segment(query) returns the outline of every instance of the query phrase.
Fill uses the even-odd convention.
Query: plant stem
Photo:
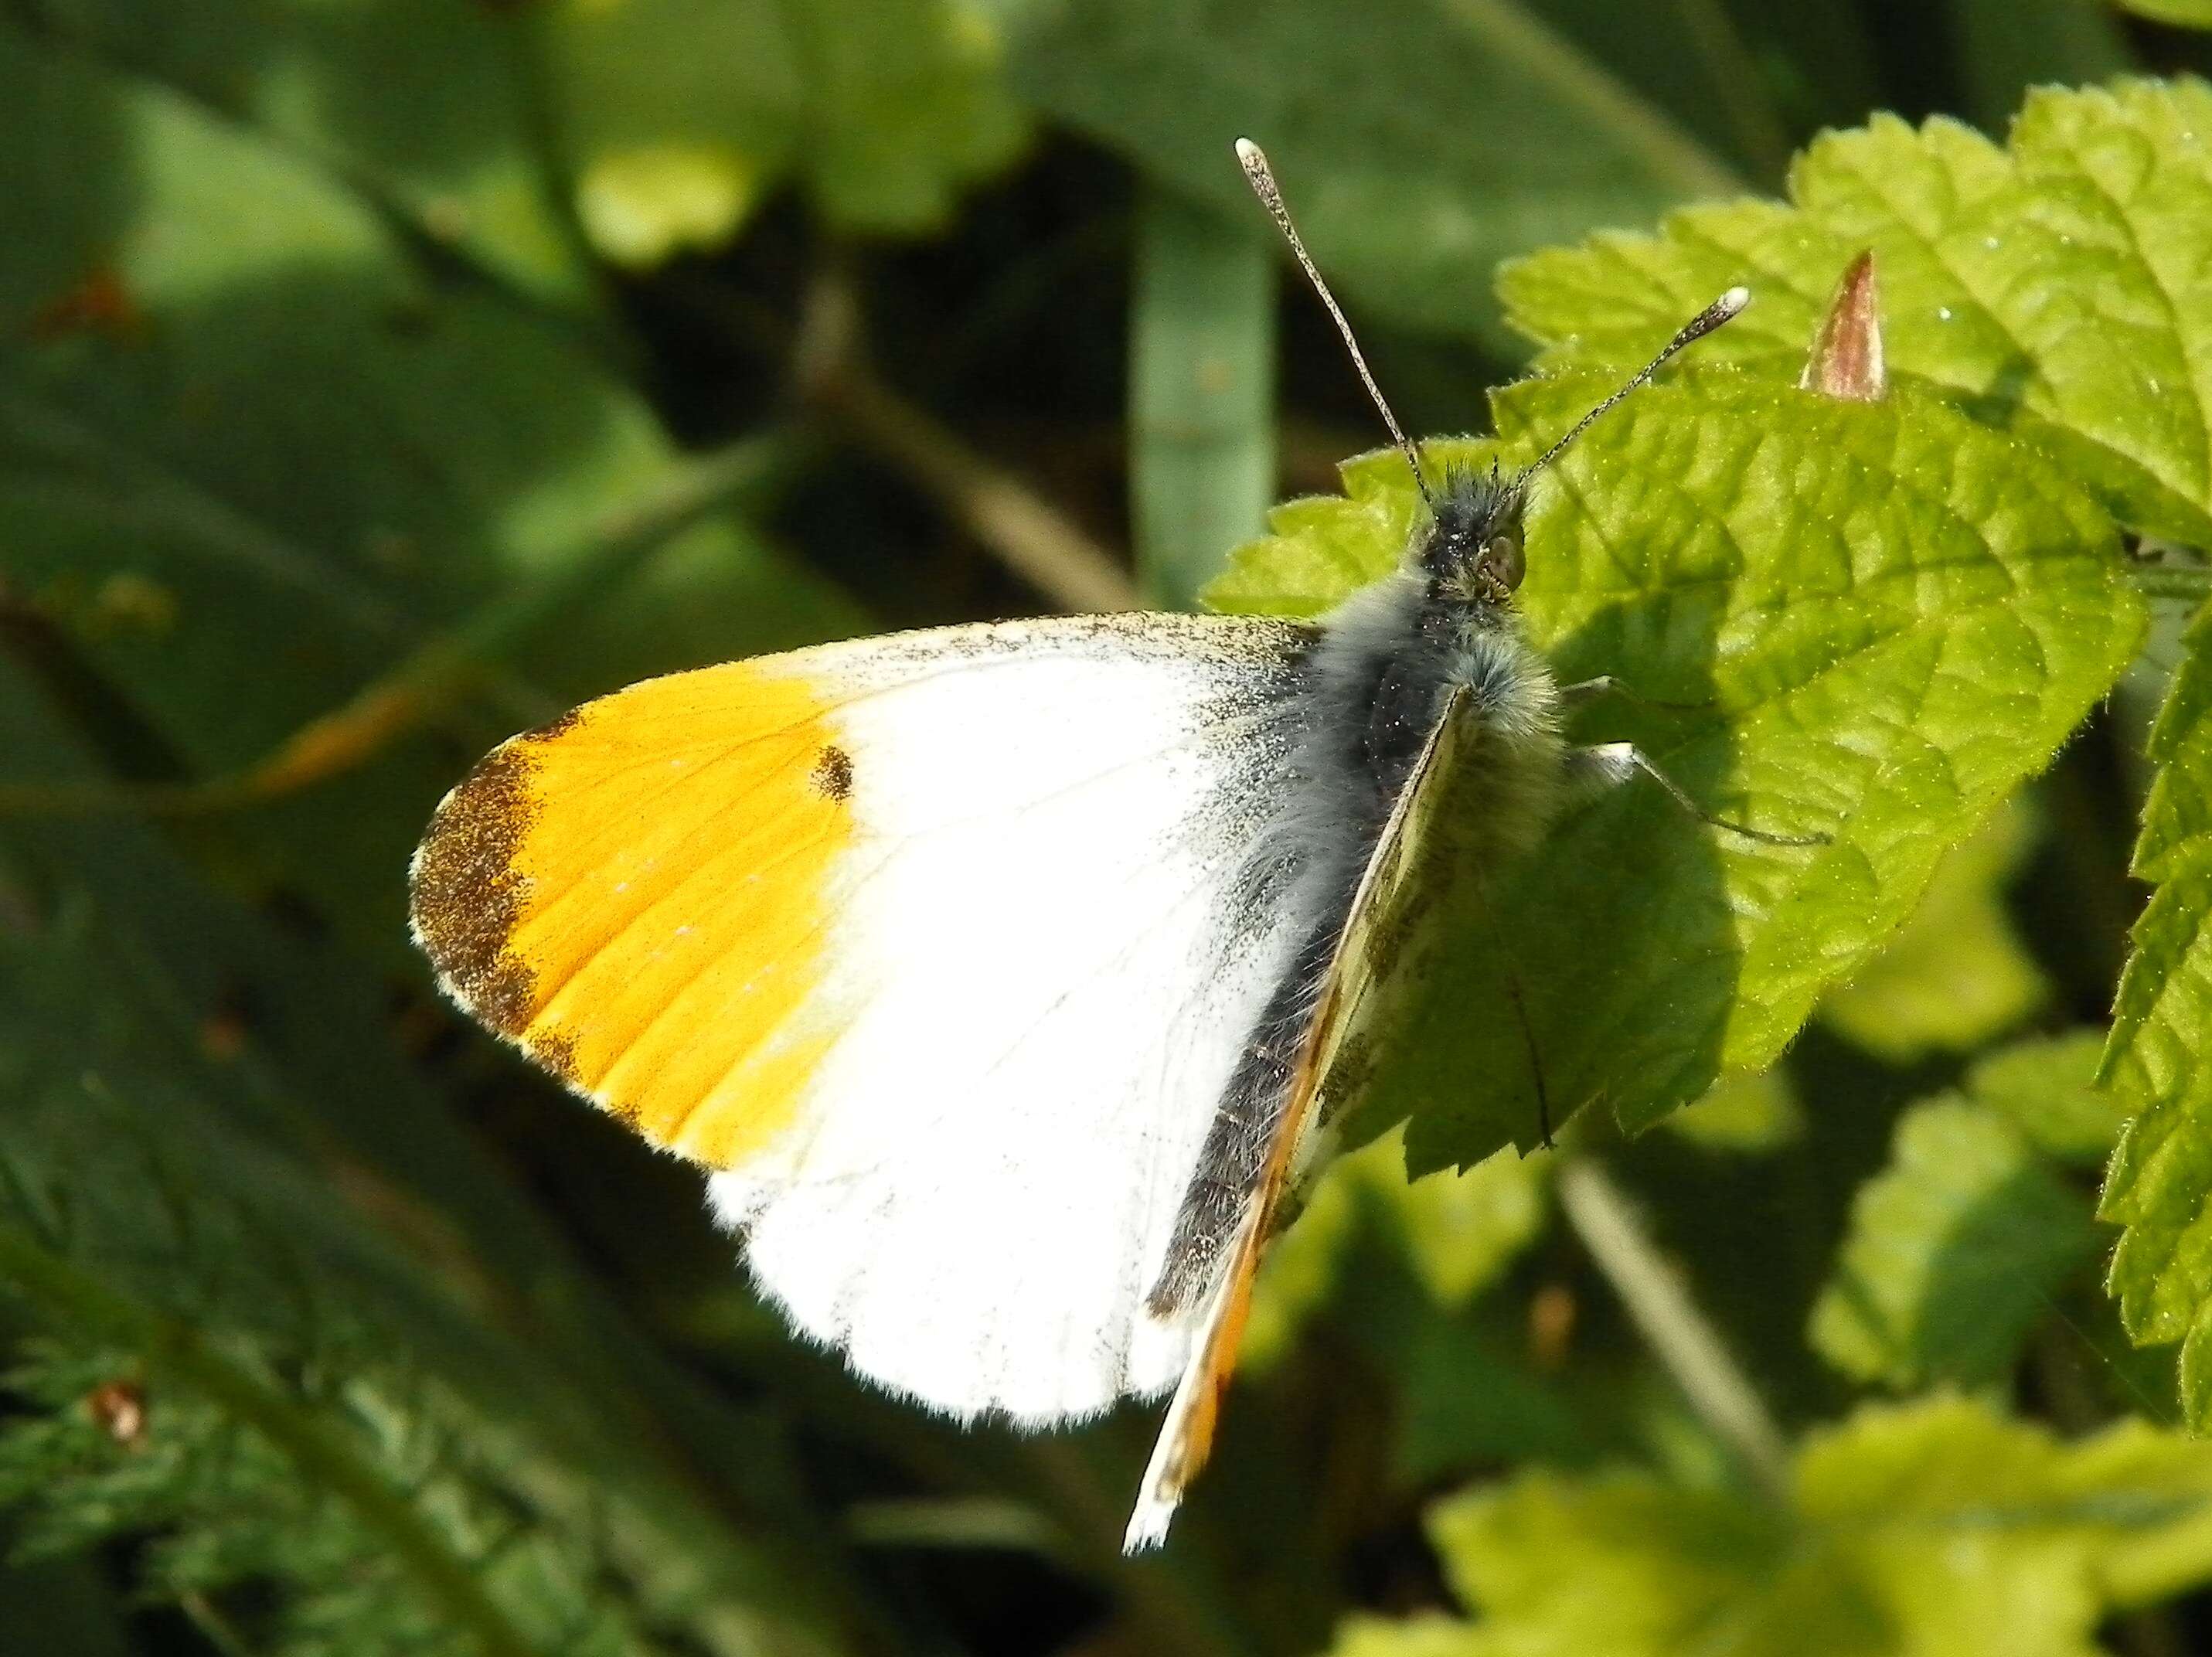
[[[2159,564],[2137,567],[2129,571],[2129,579],[2144,598],[2154,600],[2165,599],[2198,604],[2212,598],[2212,567]]]
[[[252,1647],[241,1637],[233,1624],[203,1593],[189,1591],[179,1597],[179,1606],[203,1638],[222,1657],[252,1657]]]
[[[1644,1229],[1632,1204],[1598,1162],[1583,1156],[1565,1161],[1557,1181],[1563,1209],[1597,1266],[1619,1294],[1632,1321],[1706,1424],[1731,1448],[1768,1493],[1779,1499],[1786,1494],[1790,1479],[1788,1444],[1761,1399]]]
[[[344,703],[305,725],[260,760],[238,772],[192,782],[138,784],[95,780],[48,783],[0,782],[0,816],[77,816],[119,811],[184,816],[240,809],[317,784],[366,762],[398,735],[427,721],[514,646],[616,586],[663,544],[760,484],[787,462],[790,440],[774,434],[745,439],[673,468],[651,489],[600,518],[586,533],[587,546],[550,574],[519,582],[453,627],[418,646]],[[540,697],[493,674],[489,683],[503,709],[516,719],[534,723],[556,711]]]
[[[1049,1557],[1059,1537],[1050,1523],[1027,1503],[1001,1497],[955,1496],[937,1497],[885,1497],[855,1502],[845,1511],[843,1528],[854,1543],[862,1546],[1006,1551]]]
[[[1656,178],[1692,196],[1722,196],[1740,193],[1747,187],[1741,177],[1674,122],[1513,0],[1443,0],[1446,13],[1455,16],[1492,51],[1572,106],[1592,130],[1605,132],[1638,156]]]
[[[1762,184],[1778,189],[1786,176],[1793,149],[1788,133],[1765,92],[1759,66],[1721,0],[1674,0],[1686,36],[1706,66],[1709,82],[1735,132],[1740,151],[1756,168]]]
[[[1127,610],[1139,607],[1135,586],[1116,558],[1012,474],[981,458],[947,428],[867,373],[848,373],[822,390],[821,404],[866,446],[905,473],[1022,580],[1062,609],[1080,612]]]
[[[792,355],[793,381],[803,400],[908,477],[1016,574],[1060,607],[1079,612],[1127,610],[1139,606],[1135,587],[1119,560],[1012,475],[982,457],[924,410],[906,401],[875,376],[866,353],[859,297],[848,276],[834,265],[823,269],[809,288]]]
[[[1147,599],[1165,608],[1193,609],[1200,589],[1220,569],[1226,549],[1260,533],[1273,493],[1274,263],[1267,241],[1160,186],[1151,186],[1139,203],[1132,306],[1129,380],[1132,512],[1137,564]]]

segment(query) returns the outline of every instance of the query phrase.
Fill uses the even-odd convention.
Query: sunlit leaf
[[[2081,1030],[2058,1036],[2015,1042],[1977,1060],[1967,1073],[1966,1091],[1976,1100],[2010,1119],[2041,1154],[2064,1164],[2101,1169],[2110,1156],[2124,1123],[2128,1108],[2112,1089],[2096,1084],[2099,1059],[2106,1038],[2097,1031]]]
[[[1936,1051],[1965,1051],[2021,1023],[2048,993],[2042,974],[2015,933],[2004,902],[2010,877],[2030,847],[2034,823],[2017,799],[1941,863],[1918,908],[1896,938],[1863,971],[1830,993],[1822,1004],[1821,1016],[1861,1047],[1894,1063],[1906,1063]]]
[[[1382,1187],[1397,1233],[1420,1280],[1442,1308],[1462,1306],[1488,1284],[1534,1237],[1545,1217],[1549,1163],[1502,1151],[1462,1174],[1443,1173],[1408,1183],[1401,1178],[1402,1154],[1391,1158],[1390,1182]]]
[[[1410,1182],[1405,1178],[1403,1147],[1395,1134],[1337,1160],[1325,1171],[1297,1220],[1268,1251],[1257,1286],[1246,1342],[1246,1359],[1263,1369],[1285,1350],[1299,1326],[1342,1286],[1338,1266],[1362,1228],[1398,1254],[1439,1311],[1462,1308],[1489,1284],[1534,1238],[1545,1218],[1548,1165],[1505,1150],[1462,1174],[1446,1171]]]
[[[2125,1226],[2109,1279],[2133,1338],[2144,1344],[2183,1340],[2181,1381],[2184,1406],[2197,1423],[2212,1421],[2212,1073],[2203,1061],[2212,1039],[2212,610],[2194,620],[2149,746],[2157,769],[2133,869],[2157,888],[2131,934],[2132,951],[2118,998],[2103,1075],[2123,1108],[2137,1114],[2120,1140],[2104,1193],[2103,1216]]]
[[[796,176],[828,220],[851,230],[914,233],[941,224],[962,187],[1003,166],[1016,153],[1024,129],[1002,82],[1003,46],[991,16],[973,0],[836,0],[797,7],[746,0],[556,0],[543,26],[580,220],[600,252],[618,264],[648,268],[685,249],[711,248],[731,238],[771,189]]]
[[[2141,629],[2141,609],[2119,579],[2112,526],[2094,502],[2033,450],[1920,398],[1850,404],[1709,370],[1644,395],[1592,430],[1534,494],[1522,609],[1563,682],[1612,673],[1643,698],[1698,711],[1622,705],[1590,716],[1582,736],[1632,736],[1708,810],[1774,832],[1833,836],[1818,847],[1752,847],[1692,822],[1655,789],[1634,784],[1567,822],[1516,877],[1450,865],[1418,896],[1394,998],[1381,997],[1377,1065],[1353,1133],[1407,1115],[1410,1168],[1471,1162],[1537,1137],[1532,1042],[1555,1117],[1597,1096],[1638,1129],[1705,1090],[1722,1073],[1758,1071],[1775,1059],[1823,992],[1872,957],[1911,914],[1944,850],[1968,838],[2019,782],[2039,769],[2127,663]],[[1347,500],[1296,501],[1276,514],[1274,537],[1239,550],[1211,600],[1273,613],[1316,613],[1401,554],[1416,506],[1401,460],[1376,456],[1346,467]],[[1511,453],[1527,455],[1603,394],[1606,380],[1577,375],[1515,386],[1496,399]],[[1429,464],[1489,464],[1486,446],[1431,445]],[[1446,819],[1486,810],[1480,797],[1443,804]]]
[[[1686,1650],[1723,1650],[1736,1657],[1858,1657],[1866,1653],[1944,1653],[1946,1657],[2092,1657],[2103,1618],[2212,1578],[2212,1448],[2131,1422],[2069,1445],[1972,1401],[1942,1399],[1863,1411],[1809,1438],[1797,1454],[1787,1505],[1723,1489],[1688,1487],[1630,1471],[1579,1477],[1540,1471],[1440,1504],[1430,1523],[1453,1587],[1477,1619],[1452,1628],[1433,1616],[1401,1625],[1366,1620],[1346,1630],[1338,1657],[1674,1657]]]
[[[2212,29],[2212,0],[2114,0],[2122,8],[2152,21],[2183,27]]]
[[[1666,1118],[1665,1126],[1679,1136],[1709,1150],[1754,1154],[1771,1150],[1796,1138],[1804,1128],[1804,1108],[1784,1073],[1778,1069],[1747,1077],[1724,1080],[1686,1108]]]
[[[1808,1333],[1814,1345],[1832,1363],[1856,1379],[1905,1388],[1935,1381],[1980,1383],[1996,1381],[2010,1369],[2023,1337],[2063,1280],[2094,1256],[2097,1242],[2087,1201],[2045,1166],[2025,1135],[1997,1111],[1973,1099],[1953,1096],[1915,1105],[1899,1120],[1889,1167],[1860,1188],[1833,1273],[1814,1309]]]
[[[1792,168],[1790,203],[1749,202],[1685,209],[1654,236],[1602,234],[1579,248],[1547,251],[1507,268],[1500,277],[1510,320],[1545,344],[1547,366],[1630,365],[1646,357],[1686,317],[1732,282],[1751,283],[1757,300],[1744,318],[1704,349],[1777,378],[1795,378],[1818,313],[1839,271],[1866,246],[1879,256],[1889,368],[1898,381],[1936,391],[1981,422],[2013,430],[2046,448],[2130,526],[2201,545],[2212,544],[2212,86],[2186,81],[2121,82],[2106,91],[2040,90],[2030,97],[2003,148],[1940,117],[1917,130],[1892,117],[1817,140]]]

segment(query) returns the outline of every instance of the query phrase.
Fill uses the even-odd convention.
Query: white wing
[[[849,705],[838,721],[851,747],[858,868],[836,904],[826,994],[855,1011],[817,1077],[814,1105],[780,1157],[713,1177],[717,1211],[747,1229],[750,1269],[803,1332],[844,1349],[854,1370],[886,1386],[961,1416],[993,1409],[1033,1424],[1096,1412],[1122,1395],[1158,1393],[1175,1383],[1188,1354],[1190,1320],[1158,1321],[1145,1310],[1212,1115],[1255,1019],[1285,968],[1296,928],[1267,914],[1248,877],[1254,839],[1279,798],[1298,635],[1274,626],[1148,617],[950,633],[850,659],[853,680],[889,691]]]
[[[1146,1310],[1212,1119],[1240,1052],[1303,931],[1286,881],[1257,848],[1292,781],[1309,634],[1279,622],[1145,615],[962,628],[811,650],[634,686],[495,751],[441,809],[416,862],[415,925],[451,991],[480,1017],[659,1143],[709,1165],[714,1210],[744,1234],[751,1272],[801,1332],[844,1350],[859,1374],[941,1410],[1046,1423],[1170,1387],[1182,1370],[1198,1308],[1156,1318]]]

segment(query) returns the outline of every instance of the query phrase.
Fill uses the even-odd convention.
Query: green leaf
[[[763,4],[718,4],[708,0],[559,0],[539,21],[544,60],[558,101],[561,134],[580,222],[599,253],[617,264],[647,268],[684,249],[715,246],[732,235],[792,159],[802,119],[805,90],[796,50],[778,9]]]
[[[1002,44],[992,19],[971,0],[836,0],[797,7],[757,0],[555,0],[542,40],[555,83],[580,218],[600,253],[620,264],[649,268],[683,250],[714,247],[732,237],[769,191],[795,174],[828,220],[848,230],[915,234],[942,224],[960,188],[1004,167],[1021,145],[1024,128],[1002,82]]]
[[[2132,950],[2118,996],[2102,1075],[2123,1109],[2136,1114],[2120,1139],[2106,1185],[2100,1213],[2124,1227],[2108,1280],[2130,1335],[2142,1344],[2183,1340],[2180,1374],[2183,1407],[2193,1423],[2212,1422],[2212,1232],[2205,1199],[2212,1187],[2212,1082],[2202,1060],[2212,1018],[2212,939],[2205,926],[2212,910],[2212,610],[2193,619],[2148,747],[2157,769],[2132,867],[2157,888],[2131,932]]]
[[[1395,1401],[1390,1466],[1397,1487],[1408,1491],[1434,1490],[1440,1480],[1504,1463],[1530,1460],[1578,1465],[1591,1460],[1594,1442],[1604,1441],[1607,1416],[1605,1375],[1576,1375],[1561,1352],[1536,1350],[1538,1316],[1534,1308],[1502,1295],[1494,1306],[1445,1318],[1408,1308],[1382,1329],[1362,1332],[1377,1363],[1392,1379]],[[1554,1338],[1565,1338],[1564,1326],[1553,1325]]]
[[[2153,21],[2185,27],[2212,28],[2212,0],[2113,0],[2116,4],[2138,15]]]
[[[2138,68],[2122,23],[2104,0],[1950,0],[1946,8],[1964,95],[1959,111],[1990,132],[2001,130],[2035,87],[2057,84],[2079,85],[2120,76]]]
[[[2205,547],[2212,540],[2212,87],[2188,81],[2124,81],[2104,91],[2039,90],[2029,99],[2003,149],[1941,117],[1917,130],[1892,117],[1815,141],[1791,170],[1789,204],[1758,201],[1685,209],[1654,236],[1601,235],[1580,248],[1547,251],[1506,268],[1499,280],[1510,321],[1543,343],[1547,367],[1641,362],[1688,316],[1735,282],[1753,286],[1753,307],[1703,350],[1794,384],[1812,328],[1840,270],[1863,247],[1876,251],[1891,374],[1940,393],[1980,422],[2016,432],[2046,448],[2130,527]]]
[[[2212,610],[2193,616],[2183,636],[2180,653],[2148,745],[2148,756],[2156,768],[2154,782],[2144,805],[2142,830],[2134,853],[2132,872],[2145,880],[2162,884],[2193,870],[2212,835],[2212,790],[2206,786],[2212,772]]]
[[[2042,1155],[2063,1163],[2081,1168],[2103,1168],[2127,1120],[2127,1108],[2110,1089],[2097,1084],[2100,1056],[2106,1038],[2100,1032],[2083,1030],[2049,1038],[2017,1042],[1978,1060],[1969,1071],[1965,1089],[1976,1101],[2007,1117]]]
[[[1673,122],[1510,0],[1375,8],[1351,0],[1261,7],[1229,0],[1042,0],[1026,9],[1013,56],[1018,84],[1046,112],[1123,152],[1152,177],[1243,222],[1263,223],[1231,155],[1234,138],[1247,135],[1267,149],[1316,256],[1348,294],[1379,314],[1413,328],[1462,336],[1483,333],[1493,314],[1486,296],[1498,259],[1605,223],[1646,219],[1668,203],[1736,187],[1736,177]]]
[[[1244,1363],[1264,1369],[1285,1352],[1302,1325],[1338,1290],[1341,1263],[1363,1233],[1375,1236],[1401,1259],[1438,1311],[1462,1308],[1480,1294],[1537,1235],[1546,1217],[1548,1164],[1504,1150],[1464,1173],[1441,1172],[1410,1182],[1405,1176],[1403,1147],[1393,1135],[1338,1159],[1323,1173],[1293,1224],[1269,1249],[1258,1278],[1244,1345]]]
[[[1954,1095],[1916,1105],[1899,1119],[1889,1166],[1860,1188],[1834,1271],[1812,1313],[1808,1333],[1814,1347],[1836,1367],[1858,1380],[1906,1389],[1937,1381],[1975,1384],[1996,1381],[2010,1369],[2025,1336],[2055,1291],[2097,1248],[2087,1203],[2044,1165],[2025,1135],[1996,1109]]]
[[[1674,1657],[1685,1651],[1724,1651],[1735,1657],[1832,1657],[1933,1653],[1960,1657],[2094,1657],[2097,1624],[2112,1611],[2168,1596],[2212,1575],[2212,1448],[2130,1422],[2070,1445],[1975,1401],[1943,1399],[1869,1410],[1809,1437],[1797,1455],[1788,1505],[1626,1472],[1578,1478],[1540,1472],[1438,1504],[1430,1525],[1453,1588],[1480,1619],[1451,1628],[1432,1616],[1401,1626],[1366,1621],[1346,1631],[1338,1657]]]
[[[564,1556],[564,1587],[541,1607],[550,1617],[604,1589],[721,1651],[775,1623],[797,1636],[858,1615],[835,1547],[784,1495],[781,1438],[738,1411],[706,1402],[591,1273],[391,1040],[389,986],[212,891],[143,823],[0,822],[0,1345],[13,1348],[27,1305],[58,1357],[147,1382],[154,1417],[282,1429],[295,1454],[339,1440],[340,1528],[366,1520],[380,1571],[398,1532],[444,1525],[452,1487],[430,1479],[410,1520],[360,1478],[428,1477],[388,1435],[420,1429],[470,1466],[468,1488],[532,1519],[515,1531],[520,1569],[544,1545]],[[23,1429],[63,1435],[82,1484],[33,1475],[21,1496],[82,1536],[173,1522],[149,1504],[191,1495],[192,1471],[100,1446],[46,1412]],[[10,657],[0,654],[0,749],[50,772],[72,775],[87,764]],[[354,1578],[350,1552],[311,1557],[323,1531],[269,1543],[319,1582]],[[293,1511],[258,1484],[205,1518],[216,1532]],[[330,1490],[331,1466],[318,1464],[291,1488]]]
[[[988,0],[836,0],[832,3],[781,8],[805,66],[808,99],[801,174],[819,209],[832,223],[854,230],[912,234],[938,228],[951,215],[959,189],[995,173],[1015,157],[1026,137],[1026,127],[1006,81],[1006,43]]]
[[[1296,1220],[1262,1259],[1239,1371],[1262,1375],[1290,1358],[1310,1327],[1324,1328],[1293,1377],[1356,1351],[1361,1376],[1388,1377],[1390,1385],[1375,1400],[1386,1422],[1392,1487],[1411,1491],[1506,1457],[1588,1459],[1592,1440],[1577,1398],[1564,1394],[1554,1355],[1531,1357],[1530,1313],[1499,1281],[1536,1241],[1549,1217],[1551,1162],[1504,1151],[1463,1174],[1443,1172],[1408,1181],[1400,1137],[1393,1134],[1329,1164]]]
[[[0,1506],[23,1553],[41,1558],[119,1539],[161,1538],[137,1566],[137,1589],[164,1600],[258,1601],[272,1652],[320,1653],[328,1630],[349,1629],[354,1649],[532,1654],[568,1637],[586,1653],[696,1649],[739,1648],[683,1578],[704,1570],[769,1628],[781,1591],[764,1568],[733,1574],[732,1538],[714,1529],[661,1530],[645,1472],[619,1431],[599,1430],[560,1363],[501,1332],[496,1295],[460,1296],[363,1223],[363,1210],[407,1200],[357,1172],[351,1200],[333,1200],[332,1180],[223,1119],[224,1059],[181,1049],[158,1007],[80,909],[0,964],[9,1001],[0,1157],[0,1296],[48,1334],[0,1384],[13,1396],[0,1431]],[[112,1385],[131,1387],[146,1417],[137,1435],[108,1430],[87,1400]]]
[[[1359,1162],[1376,1148],[1339,1159],[1321,1176],[1288,1229],[1270,1243],[1257,1276],[1240,1356],[1240,1369],[1253,1375],[1264,1374],[1289,1354],[1306,1322],[1325,1307],[1338,1286],[1340,1259],[1358,1235],[1362,1219],[1359,1193],[1367,1179]]]
[[[1417,1275],[1440,1308],[1462,1307],[1484,1290],[1538,1235],[1547,1211],[1548,1162],[1503,1151],[1463,1174],[1443,1173],[1409,1182],[1402,1177],[1403,1156],[1394,1146],[1386,1180],[1379,1182],[1396,1231]]]
[[[0,496],[10,519],[9,582],[133,708],[183,775],[216,777],[249,765],[402,660],[520,586],[567,577],[607,555],[610,525],[683,476],[683,462],[643,402],[556,327],[495,300],[475,282],[441,285],[410,254],[373,206],[281,149],[142,80],[100,71],[47,45],[0,30],[0,92],[28,135],[0,159],[11,254],[0,288]],[[459,723],[459,744],[419,738],[398,745],[384,762],[253,816],[259,869],[392,956],[401,948],[398,870],[429,809],[473,748],[635,673],[815,639],[850,626],[850,610],[726,519],[624,556],[666,555],[617,599],[540,621],[540,636],[521,659],[546,684]],[[650,655],[635,649],[641,619],[659,640]]]
[[[1774,1150],[1800,1138],[1805,1126],[1804,1108],[1779,1068],[1750,1077],[1724,1079],[1690,1106],[1666,1118],[1663,1126],[1680,1137],[1707,1150],[1754,1155]]]
[[[1390,489],[1382,483],[1382,467],[1378,458],[1352,460],[1341,468],[1346,497],[1304,497],[1278,505],[1268,513],[1267,537],[1230,549],[1225,570],[1200,596],[1208,608],[1231,613],[1317,619],[1355,591],[1389,573],[1402,555],[1414,525],[1409,490]],[[1424,449],[1430,455],[1462,457],[1462,451],[1430,443]],[[1463,452],[1466,464],[1484,464],[1487,452],[1469,448]]]
[[[1633,736],[1706,810],[1773,831],[1833,835],[1820,848],[1752,847],[1696,823],[1655,788],[1634,783],[1567,821],[1511,879],[1448,863],[1411,898],[1410,939],[1376,1003],[1372,1051],[1389,1053],[1347,1131],[1355,1139],[1407,1114],[1410,1168],[1472,1163],[1536,1135],[1532,1039],[1555,1117],[1596,1096],[1639,1131],[1727,1073],[1753,1073],[1776,1059],[1822,992],[1873,956],[1911,914],[1944,850],[1970,836],[2021,781],[2039,770],[2121,671],[2141,634],[2142,610],[2120,580],[2109,519],[2057,470],[2027,446],[1917,398],[1849,405],[1710,370],[1646,393],[1592,429],[1535,492],[1521,609],[1563,683],[1613,673],[1643,699],[1691,707],[1610,707],[1583,723],[1583,737]],[[1274,517],[1275,537],[1240,551],[1209,599],[1277,613],[1314,614],[1401,555],[1416,507],[1401,461],[1377,455],[1346,466],[1347,500],[1294,502]],[[1604,394],[1607,380],[1570,375],[1509,389],[1495,403],[1511,453],[1528,456]],[[1431,444],[1429,464],[1489,464],[1486,446]],[[1473,784],[1438,805],[1446,822],[1488,808]]]
[[[1966,1052],[2023,1023],[2049,993],[2044,977],[2015,933],[2005,904],[2011,877],[2030,849],[2035,825],[2023,802],[2014,799],[1981,831],[1953,851],[1941,862],[1917,911],[1896,938],[1868,968],[1831,992],[1822,1004],[1821,1016],[1860,1047],[1894,1064],[1907,1064],[1937,1051]]]
[[[520,22],[489,7],[436,0],[215,1],[186,8],[146,8],[130,0],[35,0],[32,7],[54,28],[252,125],[364,186],[432,240],[457,250],[519,290],[568,307],[590,301],[590,275],[548,185],[552,175],[536,131]]]

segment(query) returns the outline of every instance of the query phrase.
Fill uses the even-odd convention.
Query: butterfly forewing
[[[844,1348],[858,1371],[940,1408],[1048,1422],[1174,1384],[1200,1308],[1160,1319],[1144,1308],[1224,1083],[1296,939],[1252,871],[1251,849],[1282,798],[1307,634],[1279,622],[1143,616],[945,629],[679,674],[623,690],[497,750],[441,807],[416,860],[415,926],[448,989],[482,1019],[653,1142],[707,1166],[717,1211],[745,1231],[751,1271],[804,1332]]]

